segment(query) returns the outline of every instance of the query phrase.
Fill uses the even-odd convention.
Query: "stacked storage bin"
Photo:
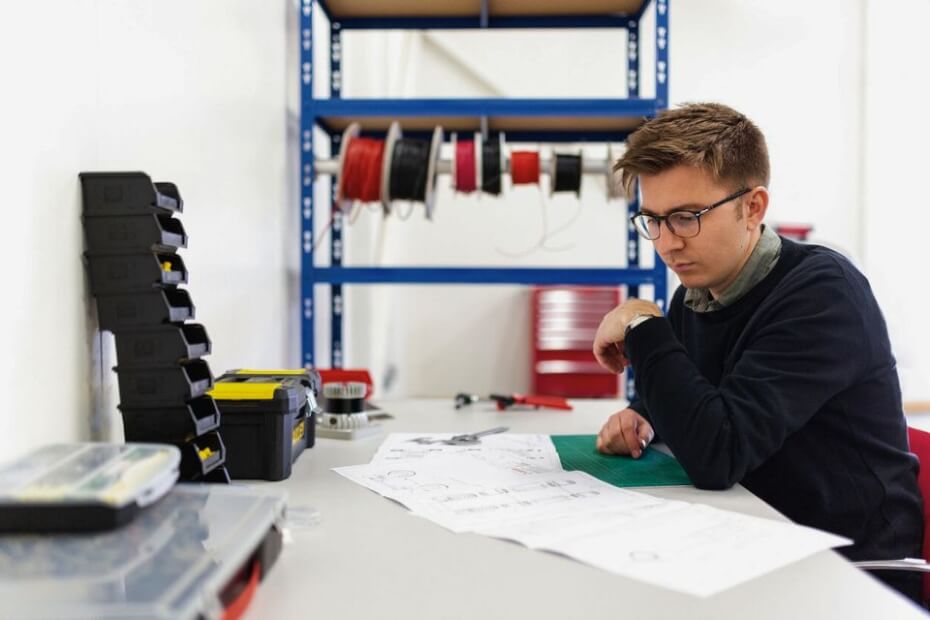
[[[210,353],[210,340],[203,325],[185,322],[194,318],[195,309],[187,290],[178,287],[187,282],[188,273],[177,250],[187,246],[187,237],[177,216],[184,206],[175,184],[154,182],[142,172],[117,172],[113,173],[82,173],[83,217],[91,292],[96,297],[100,328],[116,335],[117,371],[125,440],[176,444],[182,450],[181,479],[221,482],[230,481],[225,466],[225,449],[219,433],[220,413],[214,401],[207,393],[214,381],[208,365],[201,357]]]

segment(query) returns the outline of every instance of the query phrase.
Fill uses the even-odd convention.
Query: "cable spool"
[[[424,202],[426,210],[426,218],[431,221],[435,207],[436,186],[438,177],[438,164],[440,152],[443,141],[443,129],[439,126],[435,126],[433,133],[428,162],[426,189]]]
[[[530,184],[538,184],[540,176],[540,166],[539,153],[530,151],[515,151],[511,153],[510,162],[510,173],[513,185]]]
[[[401,137],[401,131],[398,123],[394,120],[391,124],[387,133],[384,146],[384,154],[382,163],[381,186],[380,198],[385,215],[390,214],[391,210],[390,187],[390,176],[395,142]]]
[[[625,198],[625,194],[622,187],[619,175],[613,170],[614,166],[618,159],[614,152],[612,144],[608,143],[608,149],[605,176],[607,195],[607,200],[620,199]]]
[[[474,144],[476,167],[476,190],[480,189],[483,182],[482,165],[483,138],[480,132],[475,132],[474,137]]]
[[[456,133],[452,135],[452,147],[453,155],[451,164],[452,178],[452,188],[457,192],[469,194],[475,191],[478,186],[477,177],[477,161],[475,141],[459,141]]]
[[[504,168],[503,149],[504,143],[502,134],[498,134],[497,139],[491,138],[483,143],[481,149],[482,156],[481,159],[481,189],[486,193],[498,196],[501,192],[501,179]]]
[[[581,154],[558,154],[553,154],[550,174],[552,179],[551,188],[551,193],[572,191],[576,193],[580,199],[580,195],[582,172],[582,158]]]
[[[427,219],[431,219],[434,208],[437,165],[443,132],[439,126],[435,128],[430,141],[403,137],[395,122],[391,127],[385,149],[390,148],[390,157],[386,159],[387,183],[386,192],[389,204],[396,200],[421,202],[425,205]]]
[[[359,137],[360,127],[358,123],[351,123],[342,134],[341,149],[339,154],[336,190],[336,201],[344,211],[343,205],[346,201],[377,202],[380,198],[381,169],[384,150],[384,142],[377,140]]]

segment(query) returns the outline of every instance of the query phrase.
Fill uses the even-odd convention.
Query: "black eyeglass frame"
[[[663,221],[671,233],[683,238],[691,238],[696,236],[700,233],[701,227],[701,216],[715,209],[752,191],[751,188],[745,187],[696,212],[685,209],[675,210],[663,216],[651,214],[640,211],[631,217],[630,221],[639,235],[645,239],[653,241],[657,239],[661,236],[662,225]],[[679,213],[686,213],[693,216],[696,219],[698,227],[696,233],[688,237],[683,237],[675,232],[668,219]],[[646,216],[658,221],[658,234],[654,237],[648,237],[643,234],[643,230],[636,224],[636,219],[642,216]]]

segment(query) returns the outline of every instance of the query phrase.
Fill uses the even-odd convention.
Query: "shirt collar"
[[[694,312],[709,312],[721,309],[734,303],[745,295],[771,272],[779,258],[782,244],[781,239],[770,227],[763,225],[760,238],[746,263],[733,283],[723,291],[719,298],[714,299],[708,289],[699,288],[687,289],[683,303]]]

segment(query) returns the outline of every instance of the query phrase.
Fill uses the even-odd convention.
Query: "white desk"
[[[288,490],[291,507],[313,506],[321,512],[321,522],[314,527],[293,529],[293,539],[259,588],[248,613],[249,619],[286,618],[481,618],[637,618],[711,619],[826,618],[926,618],[920,610],[831,551],[823,552],[705,600],[623,578],[557,555],[528,550],[520,545],[473,534],[453,534],[428,521],[408,514],[406,509],[330,471],[332,467],[368,462],[385,435],[350,442],[318,438],[316,447],[301,456],[290,479],[274,485]],[[467,432],[505,424],[514,432],[553,434],[594,434],[619,402],[576,400],[573,413],[548,410],[498,412],[485,403],[455,411],[450,400],[381,402],[396,418],[382,422],[385,432]],[[783,519],[779,514],[741,487],[722,492],[700,491],[690,487],[636,489],[665,498],[692,501],[763,517]]]

